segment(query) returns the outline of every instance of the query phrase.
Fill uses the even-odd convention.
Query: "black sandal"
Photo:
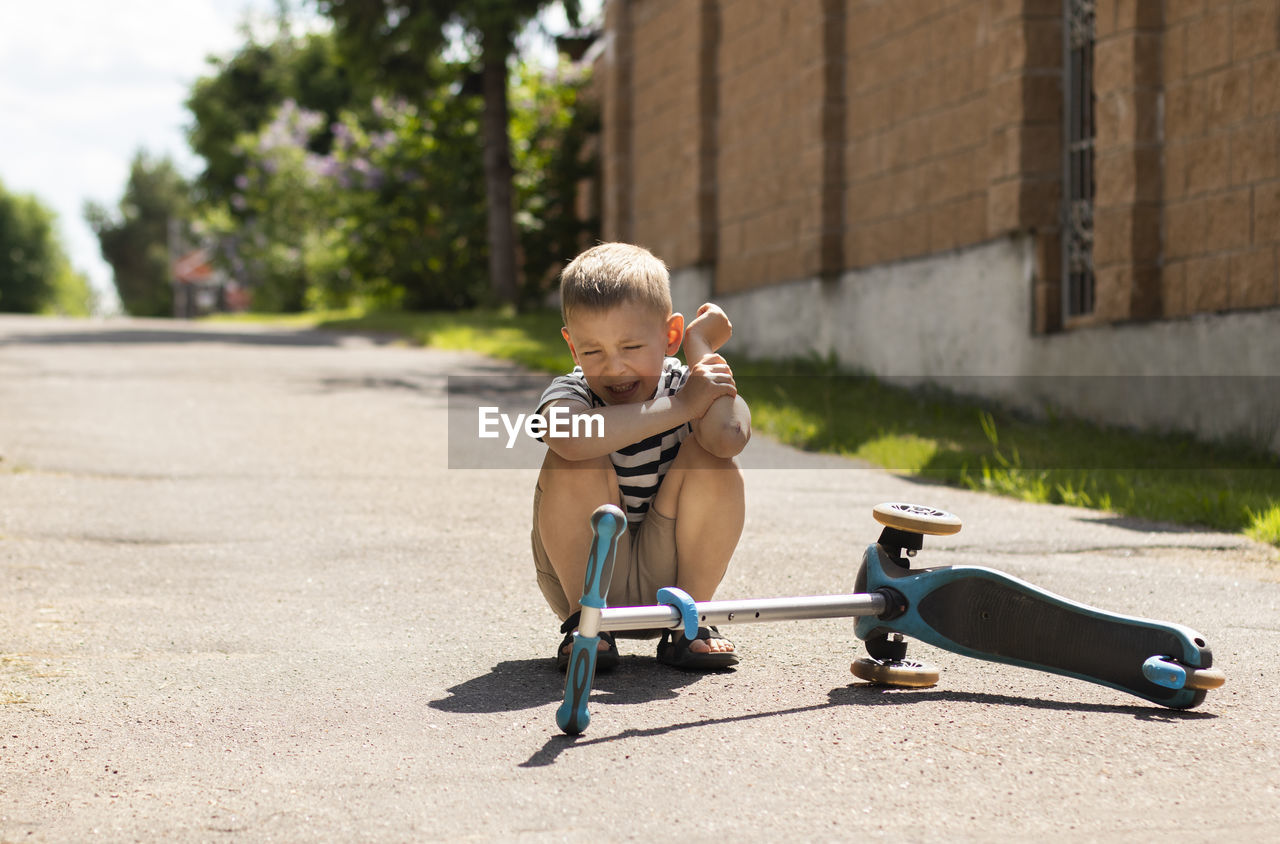
[[[559,630],[565,634],[556,653],[556,664],[559,671],[566,671],[572,651],[574,633],[578,627],[580,616],[580,611],[574,613],[564,621]],[[596,665],[596,673],[609,672],[618,665],[620,657],[613,634],[607,631],[599,631],[599,638],[609,646],[607,650],[597,652]]]
[[[721,652],[699,653],[688,650],[691,642],[684,634],[669,630],[664,630],[657,649],[658,662],[678,668],[702,670],[712,670],[729,668],[739,663],[739,658],[736,652]],[[715,640],[729,641],[713,627],[699,627],[695,638],[708,641]]]

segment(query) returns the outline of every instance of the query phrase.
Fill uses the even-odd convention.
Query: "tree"
[[[589,216],[581,216],[579,205],[580,193],[598,171],[598,160],[588,141],[599,132],[600,116],[596,105],[581,95],[590,78],[590,69],[562,60],[559,68],[548,70],[526,63],[519,66],[512,92],[512,132],[516,195],[516,217],[523,261],[522,302],[535,303],[542,301],[550,287],[554,286],[565,262],[599,238],[598,200],[587,202]]]
[[[516,237],[513,209],[513,181],[508,94],[508,61],[514,50],[515,36],[553,0],[316,0],[322,11],[334,21],[340,44],[351,60],[364,66],[379,85],[385,85],[416,104],[428,88],[433,59],[447,44],[449,31],[458,31],[478,52],[480,86],[484,104],[482,130],[490,281],[494,298],[503,304],[517,304]],[[576,26],[580,10],[579,0],[560,0],[571,23]]]
[[[78,316],[88,315],[93,310],[93,294],[86,278],[72,269],[56,231],[56,216],[33,196],[9,194],[0,181],[0,311],[18,313],[59,313]]]
[[[102,255],[113,268],[115,285],[125,312],[137,316],[171,316],[173,307],[170,266],[169,240],[171,220],[183,227],[190,218],[189,186],[168,158],[154,159],[140,149],[134,156],[124,194],[114,212],[94,203],[86,204],[85,217],[98,238]]]
[[[270,46],[248,43],[228,60],[209,59],[214,73],[197,80],[185,104],[195,120],[188,130],[188,139],[193,151],[205,159],[205,170],[197,177],[195,186],[205,199],[216,202],[227,199],[233,192],[236,177],[243,173],[245,166],[243,154],[236,148],[236,141],[243,134],[256,132],[284,98],[280,71],[275,53]]]
[[[242,135],[235,148],[245,156],[244,171],[236,178],[236,190],[228,203],[202,218],[202,235],[211,235],[220,247],[234,276],[253,288],[253,305],[256,310],[271,312],[298,312],[305,309],[309,286],[308,251],[323,227],[327,211],[326,200],[331,194],[315,155],[307,147],[314,134],[327,128],[323,114],[301,108],[293,100],[286,100],[258,133]]]
[[[335,40],[329,33],[311,33],[297,38],[288,33],[288,21],[282,18],[278,37],[268,44],[251,39],[228,59],[210,58],[211,74],[198,78],[185,103],[193,118],[187,137],[193,150],[205,160],[205,170],[196,178],[195,187],[203,201],[210,204],[226,201],[236,192],[236,179],[244,174],[248,165],[241,138],[257,133],[272,119],[280,105],[289,100],[303,110],[323,115],[322,129],[311,138],[311,152],[327,154],[333,138],[329,130],[343,111],[371,101],[372,93],[360,89],[337,58]]]
[[[376,97],[365,115],[345,111],[336,125],[323,127],[335,137],[329,155],[311,152],[312,140],[322,129],[323,116],[287,100],[261,132],[240,139],[247,164],[228,203],[205,211],[199,224],[203,234],[221,244],[220,262],[253,287],[255,310],[296,311],[308,307],[344,307],[356,302],[375,307],[404,307],[415,310],[472,307],[485,296],[485,238],[483,201],[472,189],[481,177],[479,160],[473,155],[479,131],[479,103],[473,98],[456,98],[441,88],[423,107]]]
[[[360,122],[353,113],[345,116],[330,159],[332,171],[343,187],[335,228],[347,254],[345,264],[359,289],[377,301],[397,303],[410,310],[457,309],[473,306],[485,298],[485,207],[473,187],[483,176],[475,154],[480,122],[479,105],[475,99],[452,97],[442,88],[421,107],[402,101],[376,101],[370,115]]]

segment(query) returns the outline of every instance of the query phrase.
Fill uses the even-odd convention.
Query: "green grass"
[[[291,328],[308,329],[317,327],[327,321],[359,320],[365,316],[361,310],[353,308],[345,310],[317,311],[300,313],[276,314],[243,313],[227,314],[215,314],[202,317],[202,321],[217,323],[241,323],[260,324]]]
[[[751,406],[754,428],[802,449],[848,455],[900,473],[1030,501],[1069,504],[1114,512],[1121,515],[1241,533],[1280,547],[1280,458],[1251,447],[1204,444],[1184,436],[1166,436],[1108,428],[1068,419],[1033,419],[935,390],[908,390],[887,385],[871,377],[844,373],[826,361],[757,362],[733,360],[740,392]],[[492,310],[455,313],[405,314],[324,314],[291,318],[291,323],[330,329],[392,333],[435,348],[472,350],[546,372],[566,372],[572,364],[560,334],[560,314],[551,311],[515,315]]]
[[[316,327],[334,330],[351,330],[398,334],[419,345],[452,350],[468,350],[515,362],[534,370],[559,372],[573,366],[560,332],[562,322],[558,312],[546,311],[515,315],[497,311],[469,311],[460,313],[430,313],[420,314],[388,313],[363,316],[327,315],[316,322]]]
[[[785,364],[748,362],[734,365],[739,387],[752,408],[754,425],[795,446],[859,458],[900,473],[1031,501],[1077,505],[1134,517],[1241,532],[1280,546],[1280,458],[1243,446],[1208,445],[1183,436],[1159,435],[1102,427],[1070,419],[1032,419],[975,401],[956,398],[935,390],[907,390],[891,387],[869,377],[840,373],[827,364],[813,362]]]
[[[1272,503],[1266,510],[1249,511],[1249,525],[1245,532],[1256,540],[1280,546],[1280,505]]]

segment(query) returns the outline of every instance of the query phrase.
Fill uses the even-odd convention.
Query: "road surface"
[[[1272,840],[1280,817],[1280,585],[1274,550],[1235,536],[1140,523],[1092,511],[1029,504],[915,482],[847,460],[799,453],[758,437],[747,450],[747,530],[718,598],[744,598],[849,592],[861,550],[879,533],[869,511],[879,501],[927,502],[964,518],[961,534],[928,540],[920,562],[988,564],[1056,592],[1109,609],[1180,622],[1205,634],[1229,682],[1193,712],[1171,712],[1107,688],[911,646],[943,670],[938,687],[916,691],[875,689],[852,678],[848,663],[862,652],[849,621],[784,622],[728,628],[744,658],[737,671],[701,677],[657,665],[652,642],[623,642],[620,670],[597,681],[589,731],[571,740],[553,722],[563,680],[550,666],[559,633],[535,586],[528,548],[529,509],[539,447],[523,441],[497,458],[470,421],[487,402],[526,412],[529,387],[506,366],[477,356],[421,350],[354,335],[153,321],[84,322],[0,317],[0,841],[316,841],[987,840],[1040,837],[1097,841]],[[479,375],[493,390],[445,389]]]

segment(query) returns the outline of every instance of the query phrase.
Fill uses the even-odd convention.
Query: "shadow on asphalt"
[[[994,694],[954,692],[936,689],[896,689],[862,683],[832,689],[826,703],[719,718],[712,718],[651,728],[625,730],[617,734],[592,738],[581,736],[556,735],[519,767],[541,767],[554,764],[559,756],[570,749],[626,739],[662,735],[676,731],[807,713],[845,706],[901,706],[925,702],[940,702],[1024,707],[1038,710],[1129,715],[1140,721],[1173,723],[1217,718],[1213,713],[1171,709],[1143,704],[1119,705],[1054,701]],[[592,706],[593,714],[600,720],[607,718],[607,709]],[[611,700],[592,695],[592,704],[609,704]]]
[[[429,703],[432,708],[448,712],[477,714],[515,711],[539,707],[562,700],[564,691],[564,674],[556,672],[550,657],[543,659],[513,660],[499,663],[490,672],[447,689],[449,696]],[[630,705],[677,698],[679,689],[695,682],[704,675],[659,666],[652,658],[626,655],[612,672],[597,675],[593,684],[591,702],[609,705]]]
[[[1102,525],[1142,533],[1189,534],[1206,531],[1204,527],[1178,525],[1174,524],[1150,521],[1124,516],[1099,516],[1097,517],[1080,517],[1075,520],[1087,524]]]

